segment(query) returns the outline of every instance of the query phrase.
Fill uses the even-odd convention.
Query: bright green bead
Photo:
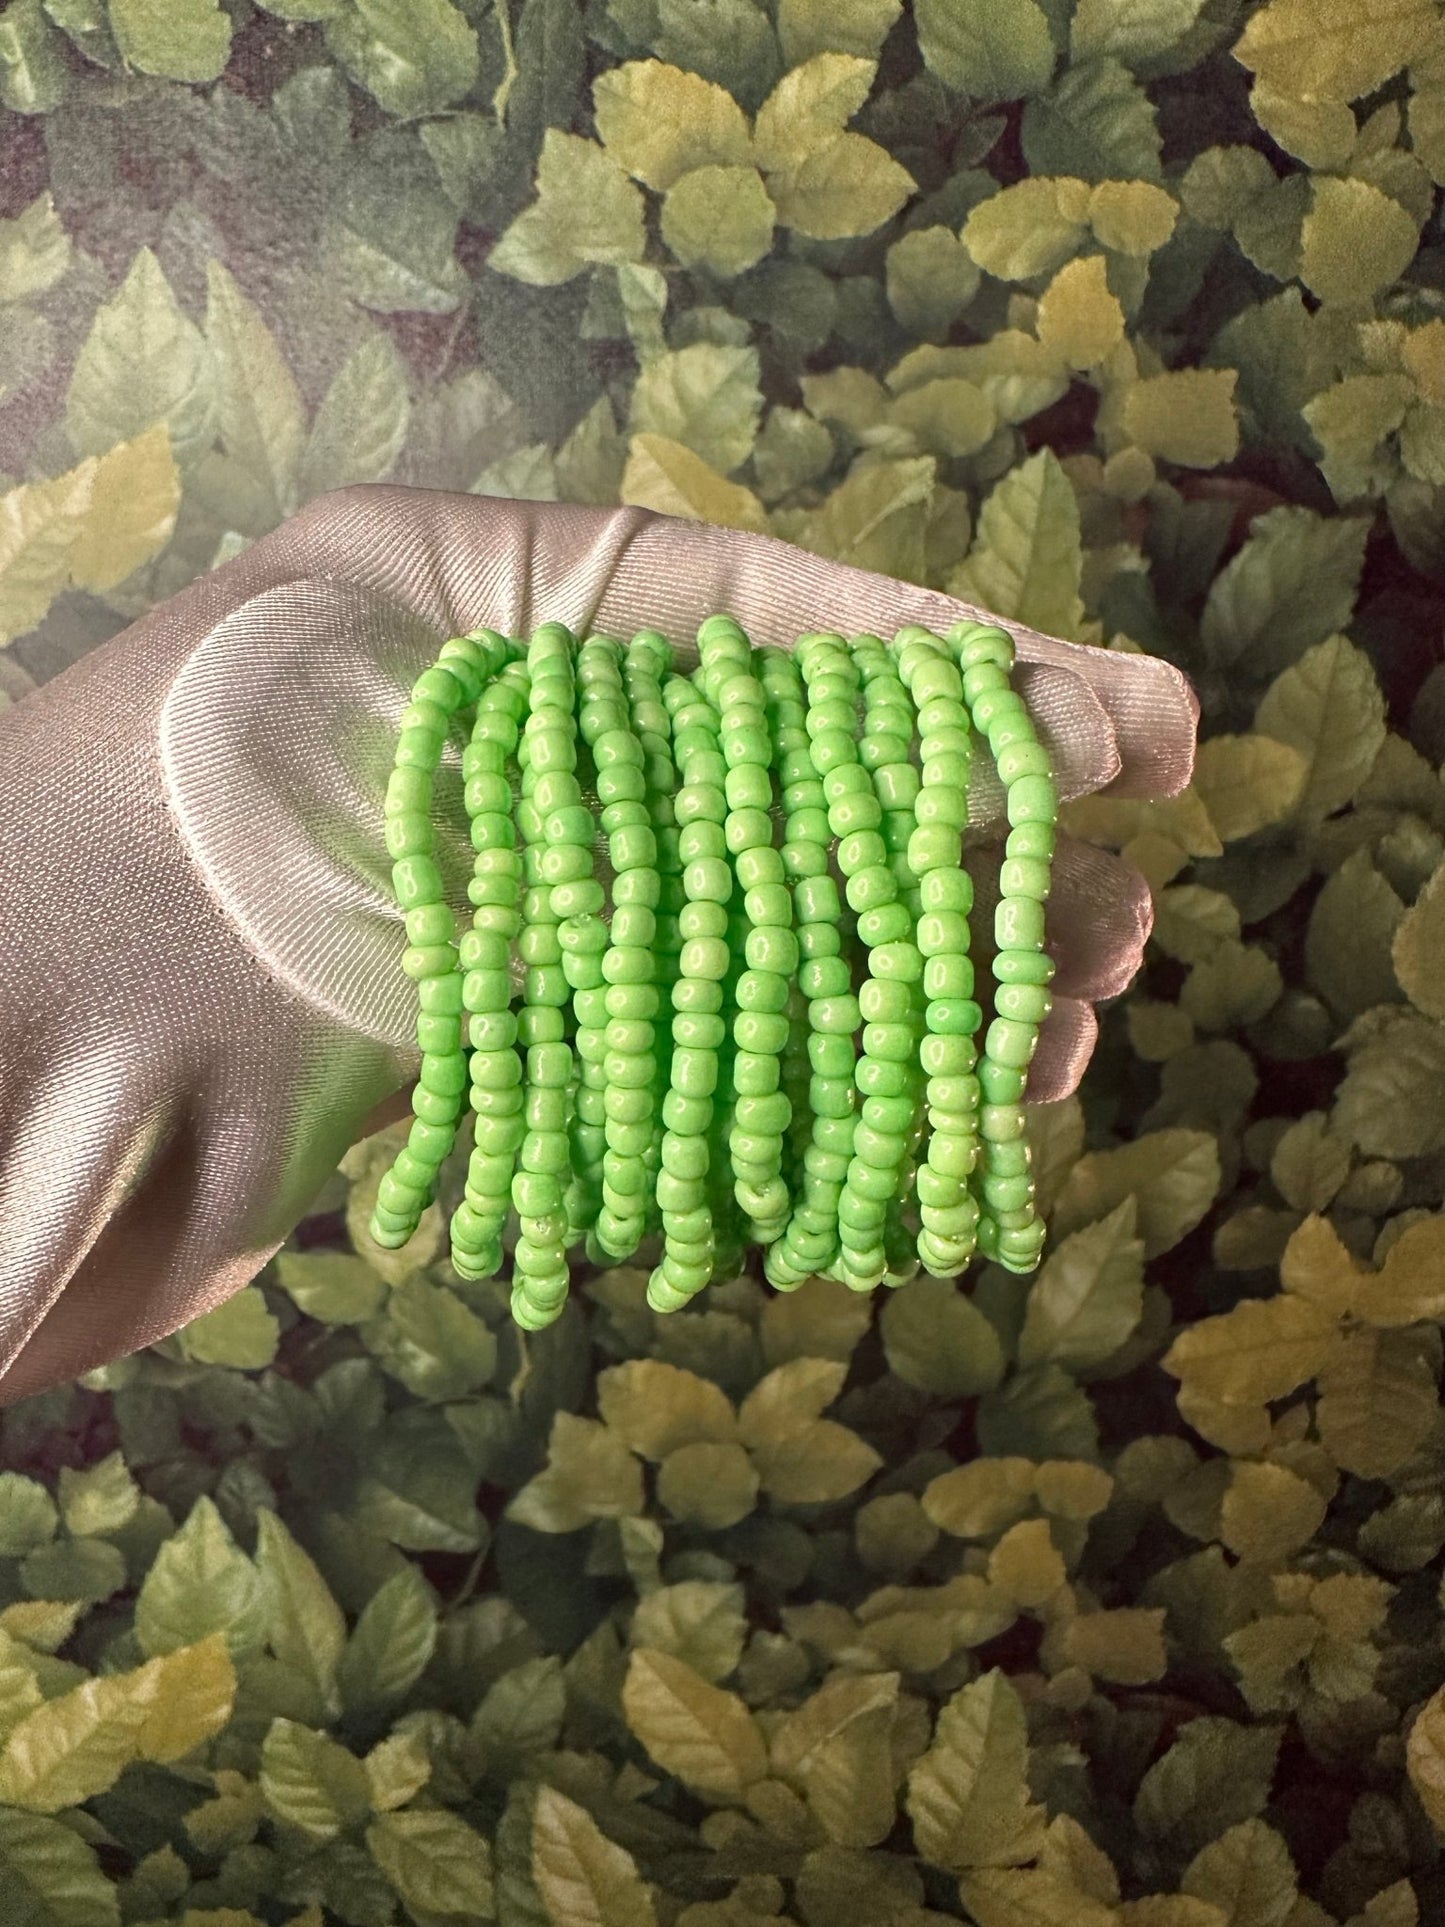
[[[423,1012],[418,1017],[416,1031],[418,1045],[425,1052],[435,1054],[447,1054],[459,1052],[461,1048],[461,1023],[459,1015],[433,1015]]]
[[[1004,898],[1035,899],[1042,902],[1048,898],[1051,885],[1051,867],[1042,859],[1011,857],[1005,859],[1000,872],[1000,891]]]
[[[1016,827],[1028,822],[1040,822],[1050,825],[1057,823],[1059,807],[1057,792],[1053,782],[1047,775],[1024,775],[1008,787],[1006,798],[1006,811],[1010,824]]]
[[[926,1013],[926,1020],[929,1031],[942,1035],[973,1035],[981,1026],[983,1013],[977,1002],[965,997],[940,997],[931,1000]]]
[[[1051,823],[1030,821],[1020,824],[1010,831],[1006,843],[1006,856],[1010,859],[1030,859],[1050,862],[1056,853],[1057,831]]]
[[[856,1082],[858,1090],[871,1102],[874,1098],[887,1100],[901,1096],[911,1088],[912,1078],[909,1067],[896,1061],[877,1059],[865,1055],[859,1059],[856,1069]]]
[[[913,921],[906,904],[896,900],[879,904],[862,912],[858,918],[857,928],[860,940],[870,948],[889,943],[912,938],[914,933]]]
[[[1043,904],[1029,897],[1004,896],[997,906],[994,923],[996,943],[1000,951],[1041,949],[1047,931]]]
[[[912,1008],[912,998],[908,984],[895,979],[877,979],[869,978],[860,988],[857,1002],[862,1019],[869,1022],[897,1022],[907,1019]]]
[[[924,975],[924,961],[916,944],[906,940],[877,944],[870,953],[870,967],[875,977],[909,983],[918,983]]]
[[[423,1087],[441,1096],[459,1095],[467,1086],[467,1066],[462,1054],[458,1053],[436,1055],[429,1053],[424,1054],[421,1061],[419,1080]]]
[[[439,901],[443,898],[443,883],[439,867],[433,857],[426,855],[414,855],[399,859],[392,867],[393,888],[399,904],[404,910]]]
[[[996,957],[993,973],[997,982],[1004,984],[1018,984],[1041,985],[1051,982],[1056,970],[1054,959],[1037,950],[1001,950]]]
[[[1026,777],[1049,778],[1052,774],[1051,760],[1045,750],[1036,740],[1011,744],[1000,751],[996,760],[1000,780],[1010,786]]]
[[[966,916],[957,911],[929,911],[919,918],[916,939],[919,949],[925,958],[952,954],[966,958],[969,950],[970,932]]]
[[[745,945],[745,957],[749,969],[772,972],[785,976],[795,974],[801,962],[797,937],[790,929],[771,927],[753,928],[748,934]]]
[[[1025,1118],[1017,1103],[995,1104],[982,1105],[979,1114],[979,1126],[981,1135],[992,1144],[1000,1148],[1023,1140],[1025,1132]]]
[[[930,956],[924,965],[922,974],[925,994],[929,999],[954,999],[971,997],[975,986],[975,974],[973,965],[968,955],[954,950],[944,953]]]
[[[408,941],[413,947],[424,948],[439,944],[450,944],[456,934],[455,918],[448,905],[440,902],[429,902],[406,911],[404,921]]]
[[[935,1131],[928,1143],[928,1163],[935,1170],[946,1176],[966,1178],[973,1170],[977,1154],[977,1142],[971,1136],[948,1134]]]
[[[1007,1070],[1024,1071],[1032,1061],[1038,1043],[1038,1032],[1035,1026],[1006,1018],[996,1018],[989,1028],[985,1042],[986,1057]]]
[[[787,1017],[779,1013],[750,1010],[740,1012],[734,1023],[734,1040],[740,1049],[763,1054],[775,1054],[783,1049],[788,1040],[790,1029]]]
[[[862,1038],[863,1049],[868,1056],[888,1061],[911,1062],[915,1053],[915,1040],[912,1026],[898,1023],[869,1023],[864,1028]]]
[[[999,1016],[1036,1025],[1041,1024],[1052,1009],[1052,995],[1042,986],[1019,984],[1012,985],[1004,984],[996,989],[994,999],[995,1011]]]

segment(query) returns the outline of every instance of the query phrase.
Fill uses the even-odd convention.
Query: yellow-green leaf
[[[766,514],[760,501],[744,486],[728,481],[688,448],[669,438],[644,433],[632,437],[621,487],[621,502],[696,521],[760,532],[765,528]]]
[[[1273,0],[1253,14],[1233,51],[1237,60],[1280,92],[1300,97],[1320,96],[1349,102],[1373,91],[1410,61],[1424,45],[1438,19],[1430,0],[1382,0],[1363,17],[1349,0]]]
[[[0,221],[0,304],[23,301],[49,290],[64,276],[71,262],[70,240],[56,212],[52,195],[45,191],[12,219]]]
[[[560,1411],[554,1418],[546,1467],[518,1491],[508,1508],[508,1516],[541,1532],[571,1532],[595,1519],[631,1516],[643,1512],[642,1467],[623,1441],[610,1427]]]
[[[745,166],[753,159],[746,117],[730,93],[693,73],[654,59],[627,63],[600,74],[593,86],[597,130],[611,158],[636,179],[657,190],[667,190],[691,170],[706,166]]]
[[[1426,1701],[1411,1725],[1406,1741],[1406,1762],[1410,1782],[1438,1833],[1445,1836],[1445,1688],[1440,1688]]]
[[[590,264],[614,265],[641,261],[645,243],[643,197],[611,153],[597,144],[552,126],[546,132],[537,171],[537,200],[511,223],[488,256],[489,267],[533,286],[554,286],[570,280]]]
[[[749,1786],[767,1775],[767,1756],[761,1732],[741,1698],[708,1683],[681,1660],[660,1651],[640,1648],[632,1654],[623,1690],[623,1709],[630,1728],[657,1765],[699,1796],[715,1804],[741,1803]]]
[[[1336,634],[1307,651],[1272,683],[1256,710],[1255,727],[1263,736],[1297,749],[1306,760],[1305,784],[1296,807],[1300,815],[1320,819],[1349,802],[1368,775],[1386,735],[1384,700],[1370,658],[1343,636]]]
[[[597,1383],[598,1409],[608,1429],[644,1458],[660,1461],[681,1446],[699,1441],[732,1442],[738,1435],[737,1419],[730,1401],[716,1384],[659,1359],[634,1359],[602,1373]]]
[[[216,80],[224,70],[231,50],[232,22],[217,0],[110,0],[108,18],[118,47],[127,64],[145,73],[178,81],[206,83]]]
[[[278,1718],[269,1725],[261,1751],[260,1784],[268,1812],[279,1822],[316,1842],[327,1842],[361,1820],[371,1807],[370,1788],[363,1762],[328,1735],[288,1719]]]
[[[1151,1133],[1115,1150],[1087,1154],[1072,1168],[1056,1203],[1053,1227],[1056,1236],[1063,1236],[1114,1211],[1127,1197],[1137,1199],[1139,1233],[1147,1257],[1157,1256],[1173,1247],[1200,1223],[1219,1191],[1221,1171],[1217,1141],[1211,1134],[1194,1130],[1174,1129]]]
[[[189,1323],[178,1340],[186,1356],[195,1362],[241,1370],[260,1370],[274,1361],[281,1335],[278,1320],[270,1311],[259,1287],[245,1287],[225,1302]]]
[[[454,1813],[444,1809],[413,1809],[380,1815],[366,1827],[366,1840],[372,1857],[416,1922],[493,1919],[492,1853],[488,1840]]]
[[[0,646],[29,631],[43,620],[53,600],[69,583],[74,552],[89,515],[96,465],[93,459],[51,481],[21,485],[0,496]]]
[[[220,262],[212,260],[207,265],[208,291],[206,334],[215,370],[218,428],[226,452],[263,492],[278,521],[294,504],[296,478],[305,438],[305,422],[300,392],[274,337],[259,310]]]
[[[1006,1363],[996,1329],[964,1292],[948,1281],[923,1277],[885,1298],[879,1325],[890,1370],[906,1383],[945,1399],[977,1396],[1001,1383]]]
[[[1173,234],[1179,210],[1174,197],[1150,181],[1105,180],[1092,187],[1088,205],[1090,223],[1102,246],[1129,256],[1146,257],[1161,249]]]
[[[177,1762],[225,1729],[233,1715],[237,1690],[237,1675],[224,1637],[217,1633],[189,1647],[165,1655],[149,1663],[156,1680],[154,1696],[138,1737],[137,1750],[140,1758],[162,1764]]]
[[[1329,1355],[1336,1338],[1336,1320],[1325,1308],[1294,1293],[1261,1300],[1243,1300],[1227,1313],[1197,1321],[1180,1332],[1163,1361],[1164,1369],[1205,1396],[1235,1403],[1258,1403],[1284,1397],[1315,1376]]]
[[[837,1672],[807,1700],[780,1720],[770,1740],[773,1772],[799,1789],[828,1838],[841,1845],[858,1848],[876,1846],[892,1829],[896,1816],[891,1745],[899,1683],[897,1673],[854,1675]]]
[[[93,1679],[27,1713],[10,1731],[0,1751],[0,1802],[29,1812],[57,1813],[109,1789],[138,1754],[139,1738],[156,1699],[160,1679],[154,1667],[135,1672]]]
[[[756,161],[765,170],[785,170],[801,165],[815,145],[842,131],[866,100],[876,73],[878,63],[840,53],[821,53],[785,74],[758,111],[753,134]]]
[[[1232,459],[1238,448],[1238,422],[1234,398],[1237,370],[1187,368],[1170,371],[1131,383],[1124,392],[1123,425],[1133,443],[1158,458],[1184,467],[1210,468]]]
[[[1440,867],[1430,879],[1412,907],[1402,917],[1396,929],[1391,952],[1396,978],[1413,1005],[1427,1016],[1445,1020],[1445,866]]]
[[[1097,254],[1068,262],[1060,269],[1039,302],[1038,329],[1040,341],[1075,369],[1088,369],[1105,360],[1123,337],[1124,317],[1122,307],[1108,286],[1106,261]]]
[[[745,272],[762,260],[772,246],[776,209],[755,166],[709,164],[694,168],[679,178],[667,192],[661,211],[660,224],[663,242],[682,265],[729,278]]]
[[[1231,1828],[1202,1849],[1186,1870],[1181,1884],[1183,1893],[1218,1907],[1229,1927],[1286,1927],[1299,1893],[1296,1873],[1287,1845],[1279,1833],[1259,1818],[1251,1818]]]
[[[1397,281],[1413,259],[1420,239],[1416,223],[1399,202],[1367,181],[1320,176],[1314,183],[1312,206],[1303,223],[1299,273],[1306,286],[1324,302],[1366,304]]]
[[[1261,734],[1242,736],[1222,734],[1201,745],[1194,772],[1194,787],[1221,839],[1228,844],[1288,818],[1299,807],[1310,769],[1301,750]]]
[[[344,1615],[313,1560],[274,1512],[264,1507],[258,1511],[256,1564],[267,1593],[266,1639],[276,1657],[311,1680],[323,1705],[330,1703],[335,1691],[337,1668],[348,1637]]]
[[[196,1502],[182,1527],[162,1545],[142,1584],[136,1604],[135,1629],[142,1650],[151,1655],[165,1654],[198,1642],[214,1632],[226,1632],[233,1653],[239,1655],[260,1645],[265,1622],[265,1595],[256,1566],[239,1550],[212,1499],[203,1496]]]
[[[1025,1516],[1032,1509],[1035,1493],[1036,1469],[1032,1462],[1020,1457],[979,1457],[936,1476],[923,1491],[922,1504],[927,1517],[943,1531],[960,1538],[991,1538]]]
[[[1104,1218],[1071,1234],[1053,1249],[1031,1288],[1017,1355],[1023,1365],[1051,1360],[1068,1368],[1086,1369],[1102,1362],[1131,1336],[1142,1314],[1144,1245],[1137,1235],[1138,1205],[1130,1195]]]
[[[916,15],[919,44],[926,64],[944,83],[978,102],[1010,101],[1039,92],[1049,81],[1056,59],[1047,13],[1037,0],[917,0]]]
[[[868,235],[893,216],[917,187],[913,177],[881,146],[861,135],[843,131],[809,149],[798,162],[770,176],[769,188],[780,223],[811,239],[836,240]]]
[[[553,1927],[652,1927],[654,1916],[651,1899],[630,1853],[606,1837],[587,1810],[550,1786],[540,1788],[533,1810],[531,1876]]]
[[[1021,281],[1054,271],[1075,253],[1088,231],[1091,200],[1088,185],[1076,179],[1043,177],[1024,180],[1000,190],[974,207],[963,226],[961,238],[975,262],[987,272],[1003,280]]]
[[[1013,1866],[1036,1857],[1042,1843],[1046,1815],[1030,1798],[1028,1782],[1028,1737],[1024,1707],[1009,1680],[996,1668],[955,1693],[941,1709],[931,1744],[911,1768],[906,1801],[918,1850],[931,1863],[950,1870]]]
[[[993,487],[981,511],[968,560],[949,577],[948,592],[1051,634],[1073,637],[1085,613],[1080,596],[1082,553],[1078,503],[1068,478],[1053,451],[1044,447],[1014,468]]]

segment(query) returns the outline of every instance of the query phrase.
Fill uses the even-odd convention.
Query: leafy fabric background
[[[362,1229],[391,1141],[362,1144],[262,1280],[170,1342],[4,1414],[0,1437],[0,1873],[16,1927],[462,1927],[927,1927],[1411,1927],[1445,1918],[1445,1421],[1445,693],[1440,614],[1445,557],[1445,19],[1432,0],[347,0],[11,0],[0,22],[0,702],[14,700],[326,488],[368,478],[661,510],[751,529],[970,597],[1087,645],[1166,654],[1197,679],[1205,730],[1195,785],[1171,804],[1077,803],[1070,829],[1130,855],[1154,887],[1158,924],[1141,981],[1112,1011],[1082,1097],[1033,1114],[1052,1253],[1032,1284],[984,1267],[966,1292],[919,1282],[878,1307],[817,1283],[781,1299],[740,1278],[685,1316],[655,1319],[631,1268],[592,1277],[557,1327],[524,1341],[500,1290],[453,1280],[435,1211],[405,1254],[372,1249]]]

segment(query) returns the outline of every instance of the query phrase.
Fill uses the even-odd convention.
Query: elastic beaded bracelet
[[[828,829],[823,786],[813,763],[806,727],[806,690],[795,656],[770,647],[760,652],[772,757],[782,792],[785,828],[779,857],[791,891],[800,955],[814,961],[838,941],[843,905],[827,861]],[[812,1079],[825,1073],[834,1056],[831,1035],[813,1021],[813,1008],[822,998],[805,987],[800,966],[797,992],[805,1021],[796,1034],[796,1070],[789,1095],[795,1119],[793,1138],[799,1178],[790,1192],[796,1198],[782,1234],[765,1252],[764,1273],[777,1290],[791,1290],[834,1262],[838,1252],[837,1209],[847,1157],[816,1142],[811,1107]],[[783,1042],[788,1020],[781,1012],[755,1011],[747,1032],[753,1050]]]
[[[633,724],[633,707],[624,686],[619,644],[592,640],[583,649],[578,670],[599,696],[583,708],[583,735],[592,753],[601,820],[613,875],[613,909],[599,971],[604,984],[601,1080],[604,1149],[596,1230],[599,1248],[614,1260],[632,1255],[644,1236],[648,1175],[644,1158],[651,1142],[650,1117],[655,1070],[656,839],[647,805],[646,756]]]
[[[694,683],[673,674],[663,686],[680,781],[675,802],[684,902],[678,921],[682,942],[672,994],[672,1049],[668,1090],[662,1109],[664,1128],[656,1190],[664,1237],[663,1257],[649,1278],[648,1301],[655,1311],[678,1309],[711,1280],[717,1254],[717,1237],[706,1184],[711,1164],[709,1137],[718,1075],[718,1045],[723,1034],[723,983],[731,957],[724,936],[734,881],[725,858],[725,762],[718,744],[718,711]]]
[[[913,1157],[922,1135],[922,1083],[916,1054],[924,1031],[925,1002],[920,969],[917,975],[896,975],[897,960],[906,954],[892,947],[906,941],[918,945],[918,890],[906,854],[917,820],[915,806],[922,778],[910,758],[916,723],[914,707],[885,643],[875,636],[859,636],[849,645],[863,683],[864,729],[859,748],[860,763],[869,770],[880,811],[879,833],[897,886],[894,901],[860,917],[860,935],[881,939],[877,955],[882,975],[870,955],[870,974],[858,993],[863,1020],[906,1022],[914,1045],[905,1061],[863,1054],[854,1071],[860,1107],[854,1157],[881,1172],[872,1189],[887,1189],[879,1222],[883,1240],[881,1282],[895,1288],[916,1272],[918,1262],[902,1221],[902,1208],[913,1187]]]
[[[502,1263],[501,1236],[508,1212],[516,1152],[522,1138],[522,1066],[515,1050],[518,1023],[512,1009],[511,949],[520,929],[521,862],[513,819],[513,791],[505,770],[516,749],[529,694],[528,671],[513,659],[482,694],[471,739],[463,757],[464,793],[475,857],[469,897],[474,906],[473,923],[459,943],[462,1003],[468,1017],[471,1046],[469,1089],[474,1131],[464,1197],[451,1222],[451,1260],[460,1275],[471,1278],[493,1277]]]
[[[1045,902],[1050,890],[1058,808],[1051,767],[1021,696],[1008,685],[1016,654],[1011,636],[995,626],[963,622],[950,631],[975,727],[987,737],[1004,787],[1010,828],[1000,880],[1001,894],[995,915],[994,1016],[986,1034],[979,1075],[983,1098],[981,1160],[973,1183],[981,1210],[980,1243],[986,1254],[1009,1269],[1026,1272],[1035,1268],[1045,1232],[1036,1215],[1028,1146],[1021,1107],[1041,1025],[1051,1006],[1052,960],[1044,956]]]
[[[977,1241],[977,1208],[967,1185],[977,1158],[977,1052],[973,1039],[983,1016],[975,1001],[967,918],[973,902],[973,884],[961,861],[962,831],[966,818],[971,745],[961,678],[942,641],[916,626],[895,637],[895,660],[916,706],[920,740],[921,781],[915,808],[917,826],[907,852],[920,888],[919,949],[927,958],[923,973],[926,1033],[920,1047],[930,1125],[926,1159],[916,1174],[921,1229],[916,1249],[924,1269],[937,1278],[955,1277],[967,1264]]]
[[[548,819],[583,802],[576,771],[575,684],[572,635],[560,624],[546,624],[533,633],[526,661],[531,680],[529,712],[521,743],[522,793],[517,816],[526,841],[524,919],[520,945],[525,972],[519,1036],[526,1049],[525,1124],[511,1195],[522,1229],[514,1254],[512,1312],[518,1323],[534,1329],[556,1317],[569,1289],[565,1180],[571,1168],[567,1126],[575,1058],[564,1027],[570,987],[563,968],[559,925],[571,909],[558,887],[580,876],[571,840],[547,843]]]
[[[467,1084],[462,1049],[455,917],[445,900],[429,812],[435,775],[452,723],[496,666],[492,658],[467,639],[452,639],[448,656],[416,679],[400,721],[400,735],[383,807],[386,846],[393,859],[392,886],[404,918],[408,943],[401,967],[418,986],[417,1041],[422,1054],[420,1076],[412,1097],[413,1121],[406,1145],[380,1183],[369,1229],[377,1244],[396,1249],[410,1240],[435,1193],[438,1172],[453,1146]]]
[[[634,635],[626,650],[623,672],[636,732],[644,753],[645,803],[657,846],[654,872],[627,884],[628,900],[650,903],[656,918],[652,983],[627,990],[609,990],[609,1010],[632,1016],[646,1015],[653,1025],[653,1072],[646,1123],[648,1140],[642,1155],[647,1184],[644,1200],[646,1233],[661,1228],[655,1181],[661,1168],[664,1104],[669,1089],[673,1042],[670,1017],[663,1022],[663,985],[673,983],[682,942],[679,921],[683,901],[682,870],[675,807],[678,779],[673,753],[671,717],[663,698],[663,681],[672,671],[672,647],[657,630],[643,630]]]
[[[771,1026],[760,1032],[755,1017],[782,1014],[799,964],[799,945],[793,930],[793,903],[779,852],[773,846],[771,752],[764,688],[751,666],[753,653],[739,626],[726,617],[713,617],[699,629],[700,672],[720,710],[720,739],[727,768],[725,838],[742,891],[741,920],[747,928],[736,987],[731,1080],[734,1096],[728,1146],[736,1200],[752,1242],[771,1246],[787,1227],[790,1197],[782,1177],[784,1138],[792,1120],[792,1105],[781,1087],[781,1063]]]

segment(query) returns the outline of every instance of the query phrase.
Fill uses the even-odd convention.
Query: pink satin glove
[[[400,713],[412,682],[446,636],[482,625],[523,636],[545,618],[622,637],[655,625],[684,650],[706,614],[731,612],[757,643],[785,644],[819,626],[888,636],[907,621],[942,629],[976,610],[938,594],[820,559],[777,541],[632,510],[606,511],[376,486],[330,494],[0,716],[0,1404],[12,1402],[167,1335],[248,1283],[283,1241],[353,1140],[401,1108],[416,1065],[413,989],[397,968],[405,937],[390,895],[381,806]],[[1020,681],[1068,800],[1100,789],[1135,798],[1172,796],[1190,779],[1197,709],[1185,679],[1162,661],[1054,641],[1008,623],[1019,641]],[[1050,910],[1057,996],[1036,1057],[1030,1096],[1057,1099],[1076,1087],[1096,1040],[1092,1003],[1119,994],[1138,968],[1151,917],[1147,886],[1118,859],[1063,838]],[[461,912],[469,861],[456,748],[437,783],[437,810],[459,826],[443,839],[443,871]],[[1002,823],[1002,790],[983,757],[970,796],[971,831]]]

